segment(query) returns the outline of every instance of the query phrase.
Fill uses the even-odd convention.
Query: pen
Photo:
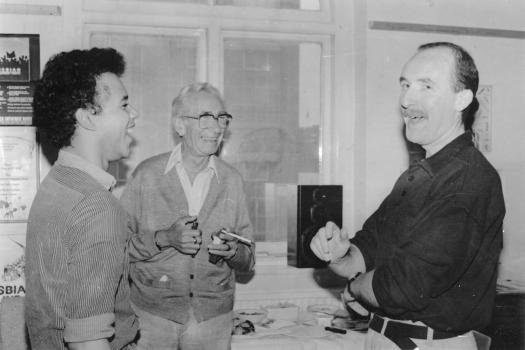
[[[238,235],[234,233],[229,232],[223,229],[219,232],[225,233],[223,234],[229,235],[247,244],[251,245],[252,243],[252,241],[244,237]]]
[[[347,332],[346,330],[332,327],[328,327],[328,326],[324,328],[325,330],[336,333],[341,334],[346,334]]]

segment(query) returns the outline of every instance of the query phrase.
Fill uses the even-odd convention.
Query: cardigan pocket
[[[201,291],[206,292],[224,292],[233,289],[235,284],[235,280],[233,270],[228,267],[225,263],[224,266],[221,268],[214,266],[209,269],[205,274],[203,279],[201,279],[195,284],[195,288]]]
[[[233,274],[230,270],[230,273],[217,283],[217,288],[220,290],[225,290],[232,289],[235,282],[233,275]]]
[[[173,277],[167,274],[161,274],[154,275],[150,273],[139,270],[132,274],[133,281],[137,284],[141,284],[146,287],[168,290],[172,290],[174,293],[184,295],[186,289],[186,284],[182,281],[175,281]]]

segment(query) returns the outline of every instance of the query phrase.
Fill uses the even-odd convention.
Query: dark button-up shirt
[[[375,269],[372,287],[380,307],[379,313],[393,318],[420,321],[436,329],[459,332],[483,328],[489,323],[495,298],[498,260],[502,245],[502,226],[505,210],[500,178],[497,172],[473,145],[470,133],[464,133],[430,158],[415,162],[400,176],[393,189],[375,213],[368,219],[352,241],[362,252],[367,270]]]

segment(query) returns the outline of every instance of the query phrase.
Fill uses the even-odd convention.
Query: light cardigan
[[[207,247],[211,242],[211,234],[223,228],[227,228],[240,235],[253,240],[253,231],[248,214],[241,175],[232,167],[218,158],[215,159],[217,175],[212,178],[206,199],[198,215],[199,228],[202,232],[202,245],[195,257],[183,254],[173,248],[159,250],[154,242],[154,235],[156,231],[169,228],[179,217],[188,215],[188,204],[175,167],[165,173],[170,153],[165,153],[148,159],[139,164],[121,197],[121,202],[130,215],[133,234],[129,249],[131,261],[131,299],[136,306],[152,314],[183,324],[188,320],[190,305],[198,322],[232,311],[235,286],[235,271],[251,271],[255,263],[255,247],[239,243],[236,255],[227,261],[221,260],[216,264],[210,263]]]

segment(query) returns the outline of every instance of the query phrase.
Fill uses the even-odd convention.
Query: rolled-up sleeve
[[[115,316],[111,313],[98,315],[81,319],[65,319],[65,323],[64,340],[67,342],[81,342],[106,338],[110,338],[114,333],[113,324],[115,320]]]

